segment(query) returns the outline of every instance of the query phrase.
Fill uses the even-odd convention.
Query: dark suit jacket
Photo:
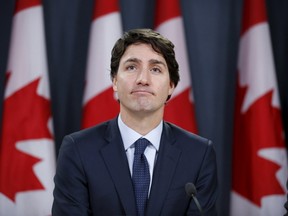
[[[101,215],[105,216],[116,215],[137,215],[132,182],[127,159],[117,122],[117,118],[97,126],[68,135],[64,139],[59,153],[55,178],[54,201],[52,211],[53,216],[80,215],[78,216],[93,215]],[[147,210],[147,216],[156,216],[161,215],[165,216],[200,215],[195,204],[185,192],[185,184],[188,182],[193,182],[198,190],[197,197],[206,215],[215,215],[215,205],[217,190],[217,177],[215,152],[210,141],[183,130],[174,125],[164,122],[163,130],[160,143],[160,147],[155,165],[152,183]]]

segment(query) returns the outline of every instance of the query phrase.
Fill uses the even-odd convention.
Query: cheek
[[[117,81],[113,83],[113,90],[119,93],[120,92],[126,92],[129,88],[129,82],[126,81],[128,80],[123,79],[120,77],[118,77]]]
[[[121,85],[121,88],[129,88],[129,86],[133,85],[133,84],[135,80],[134,76],[130,75],[131,76],[127,75],[122,75],[124,74],[118,76],[117,84],[118,82],[117,86],[120,87]]]

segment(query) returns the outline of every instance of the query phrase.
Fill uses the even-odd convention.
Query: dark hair
[[[176,87],[180,79],[179,74],[179,66],[175,58],[174,45],[171,41],[164,37],[160,34],[150,29],[135,29],[125,32],[122,38],[118,39],[113,48],[111,54],[111,59],[110,68],[111,70],[110,75],[112,80],[116,76],[119,66],[120,60],[129,45],[142,43],[151,45],[154,51],[162,55],[164,58],[167,64],[169,72],[170,80],[174,85]]]

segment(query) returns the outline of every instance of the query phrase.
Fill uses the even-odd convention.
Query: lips
[[[146,89],[134,89],[136,90],[132,90],[131,94],[149,94],[154,95],[153,92],[150,91]]]

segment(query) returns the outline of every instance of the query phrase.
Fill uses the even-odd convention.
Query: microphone
[[[201,215],[202,216],[203,216],[203,211],[200,204],[199,203],[197,197],[196,198],[197,192],[196,188],[194,184],[190,182],[188,182],[187,184],[186,182],[185,188],[186,194],[190,197],[192,197]]]

